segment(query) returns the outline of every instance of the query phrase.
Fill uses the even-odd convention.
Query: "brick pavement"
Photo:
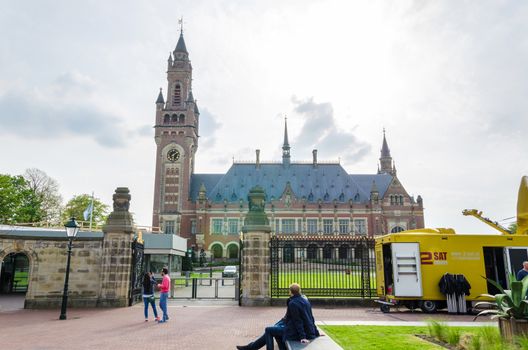
[[[151,321],[144,323],[142,305],[118,309],[68,309],[68,321],[58,321],[59,310],[21,310],[0,312],[0,344],[3,349],[36,349],[40,350],[55,349],[162,349],[233,350],[237,344],[244,344],[261,334],[263,328],[282,317],[285,309],[281,307],[241,308],[229,302],[212,303],[208,302],[178,302],[170,301],[169,306],[170,321],[164,324],[157,324]],[[316,320],[324,322],[376,321],[391,322],[422,321],[431,317],[418,312],[412,313],[407,311],[384,314],[374,308],[329,308],[313,307]],[[434,316],[440,320],[472,321],[473,316],[452,316],[440,313]]]

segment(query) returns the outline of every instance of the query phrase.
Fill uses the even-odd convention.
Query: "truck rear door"
[[[507,274],[512,273],[517,276],[517,272],[523,268],[523,262],[528,260],[528,247],[506,247],[504,250],[505,254],[505,258],[506,264]]]
[[[423,297],[421,272],[419,243],[391,243],[392,255],[394,283],[394,296],[399,297]]]

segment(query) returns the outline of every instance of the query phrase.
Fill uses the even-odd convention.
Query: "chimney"
[[[313,157],[313,165],[314,167],[317,166],[317,149],[315,149],[312,151]]]
[[[259,168],[260,166],[260,151],[258,148],[256,151],[256,168]]]

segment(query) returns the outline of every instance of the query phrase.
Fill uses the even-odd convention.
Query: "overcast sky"
[[[280,160],[284,115],[288,116],[292,160],[310,160],[313,147],[319,149],[319,160],[340,160],[349,173],[375,173],[384,129],[400,179],[410,194],[424,197],[426,227],[452,227],[461,232],[492,232],[491,228],[460,214],[463,208],[478,208],[495,221],[514,216],[520,177],[528,174],[528,3],[523,1],[233,1],[18,1],[0,0],[0,173],[22,174],[26,168],[39,168],[58,181],[65,201],[76,194],[93,192],[109,205],[115,187],[129,186],[132,197],[131,208],[139,225],[150,225],[153,199],[155,147],[153,132],[155,101],[160,86],[166,90],[166,59],[174,48],[179,34],[178,17],[184,16],[184,36],[193,66],[193,92],[201,110],[200,135],[196,171],[200,173],[225,173],[233,160],[254,160],[254,149],[260,148],[262,160]]]

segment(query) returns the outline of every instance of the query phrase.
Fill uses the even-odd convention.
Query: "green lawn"
[[[319,326],[330,337],[346,350],[371,350],[379,349],[402,350],[415,350],[444,349],[444,348],[430,343],[413,335],[420,334],[428,335],[428,327],[394,326]],[[480,327],[464,327],[463,331],[469,333],[476,333]],[[456,327],[461,329],[463,327]]]
[[[299,283],[302,288],[330,288],[341,289],[362,288],[361,273],[353,271],[348,274],[342,271],[330,271],[328,272],[279,272],[279,288],[288,288],[293,283]],[[375,273],[370,273],[370,285],[372,289],[376,288],[376,278]]]
[[[18,281],[16,285],[17,285],[17,290],[24,290],[27,288],[28,284],[28,272],[16,271],[15,272],[13,281]]]

